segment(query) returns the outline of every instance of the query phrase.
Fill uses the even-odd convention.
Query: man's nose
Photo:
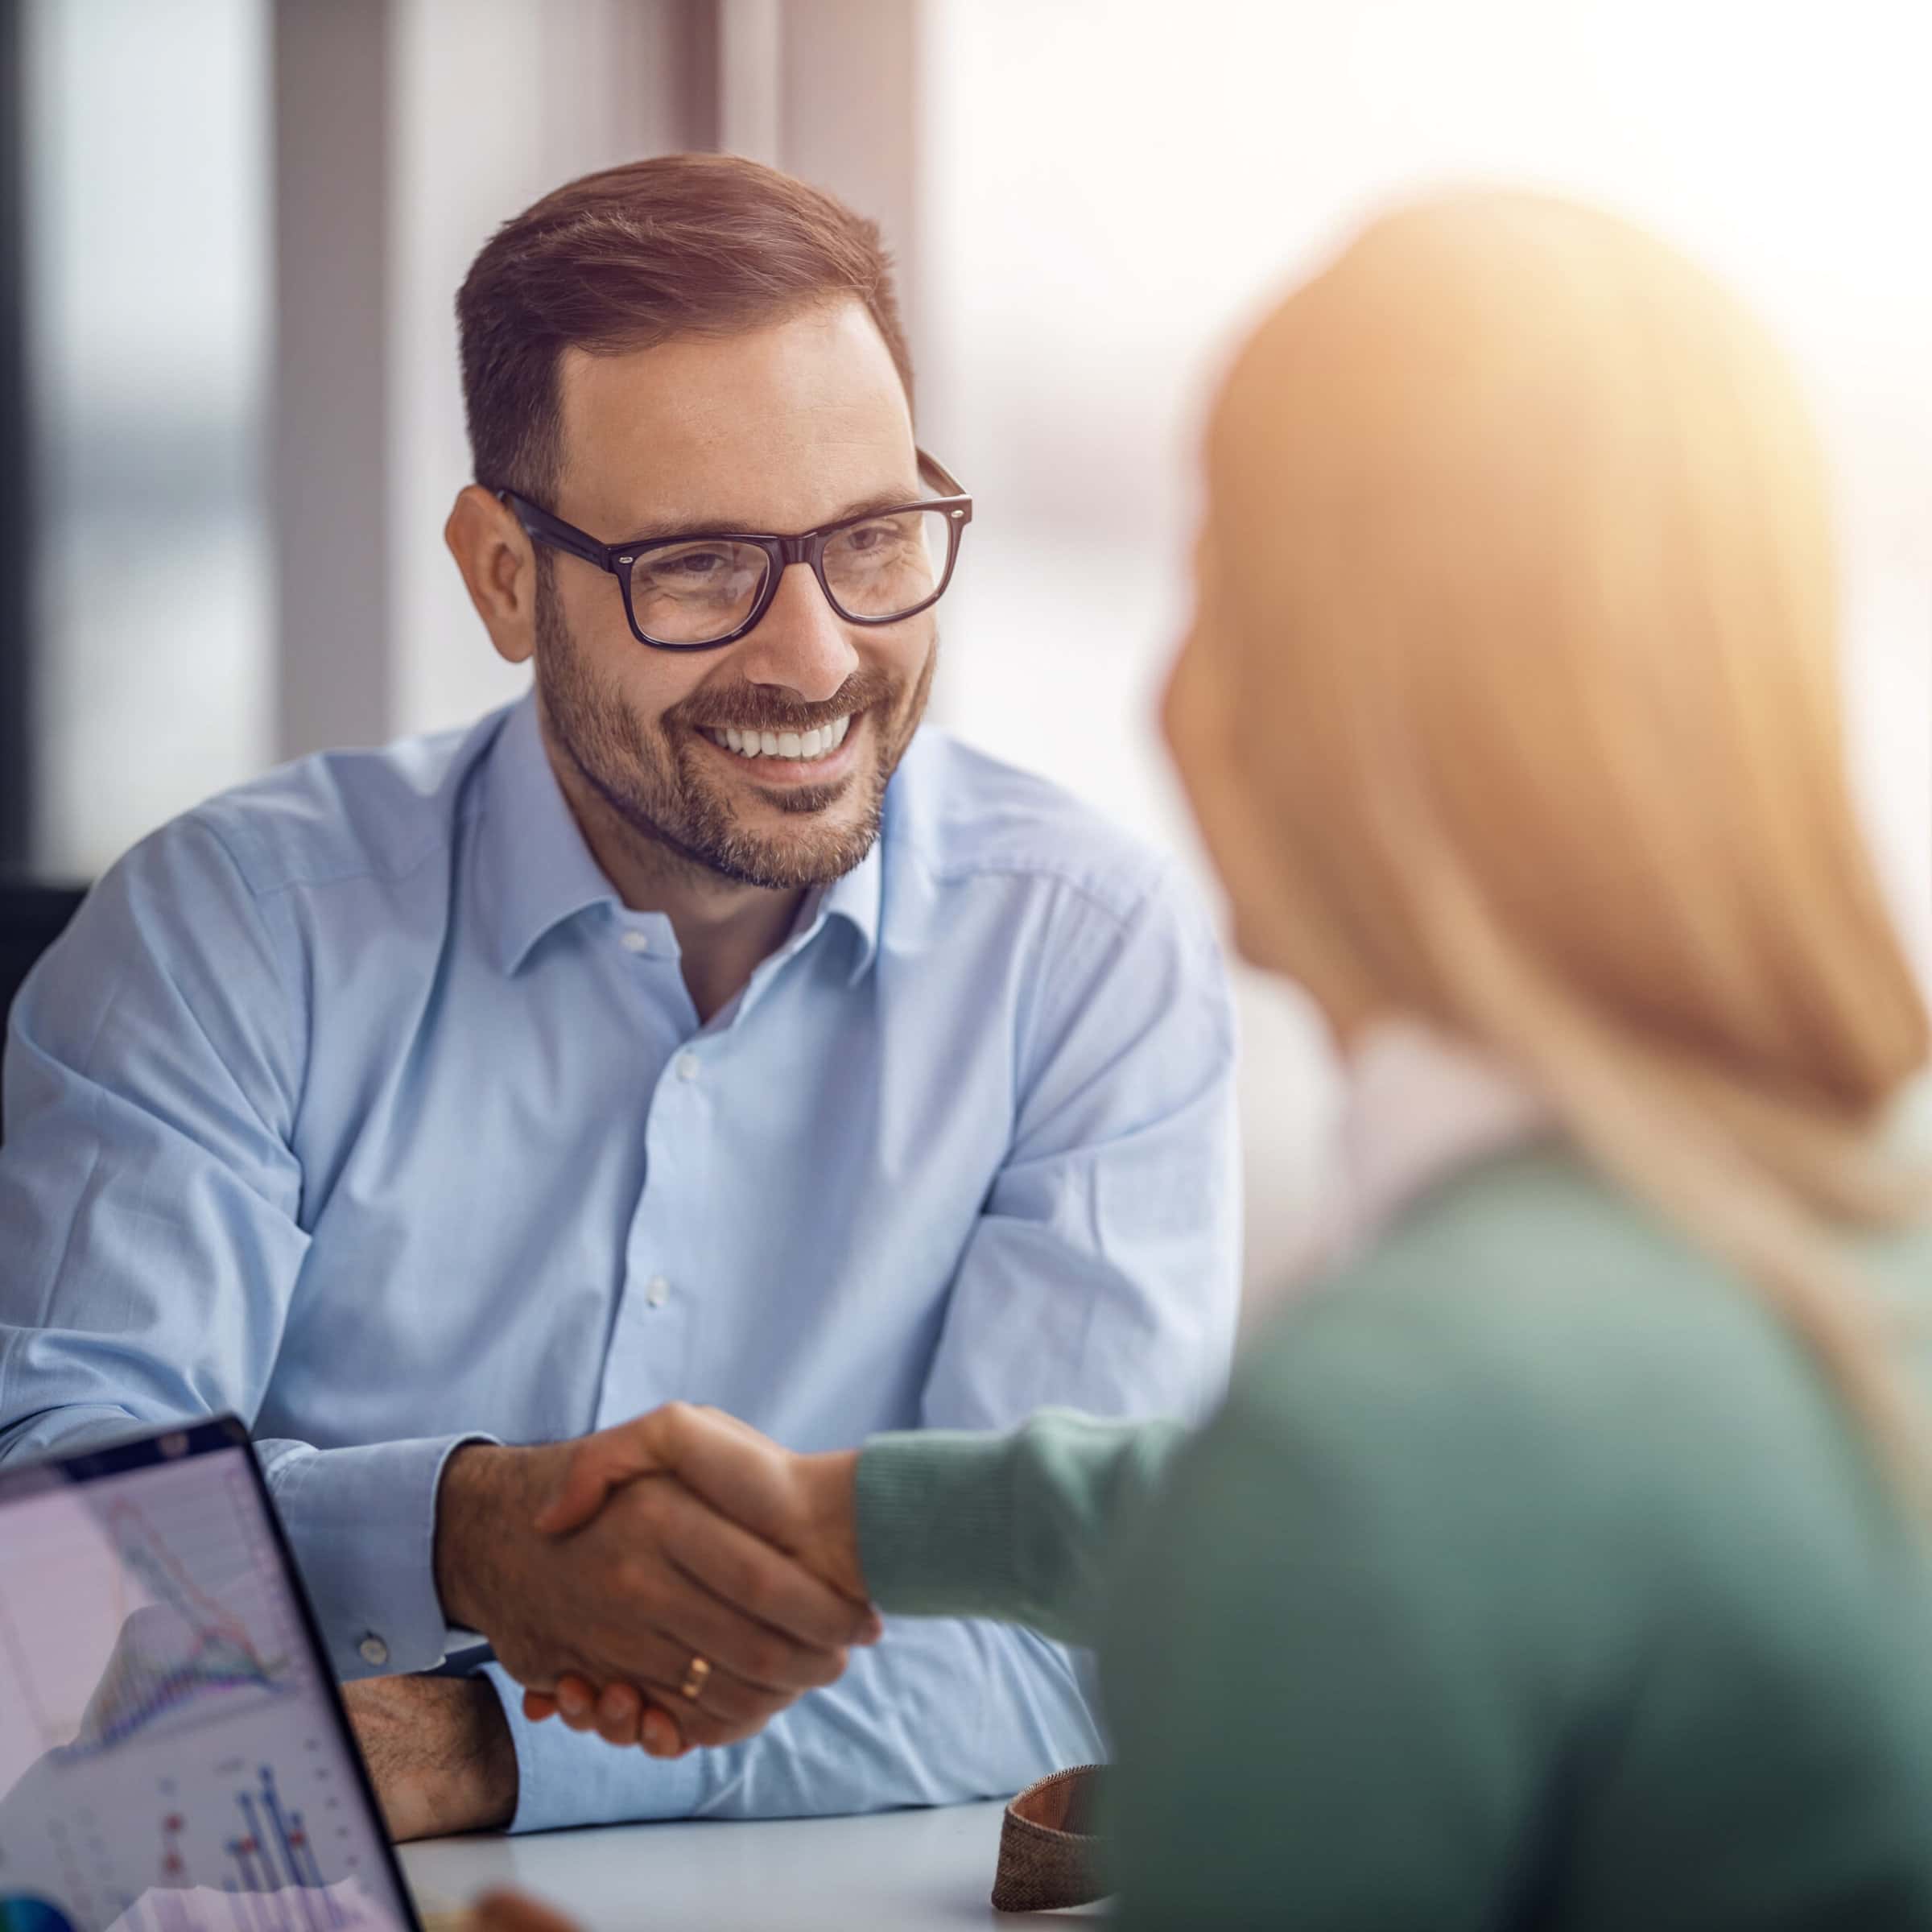
[[[822,703],[834,696],[861,662],[845,626],[829,604],[810,567],[801,563],[784,569],[774,600],[758,625],[741,644],[739,667],[751,683],[784,688],[804,703]]]

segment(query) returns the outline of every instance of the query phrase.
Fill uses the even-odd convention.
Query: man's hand
[[[863,1600],[865,1587],[857,1544],[854,1502],[857,1451],[803,1456],[789,1452],[723,1411],[675,1403],[574,1443],[555,1492],[535,1520],[537,1529],[559,1536],[578,1531],[634,1483],[667,1476],[771,1546],[786,1551],[849,1599]],[[613,1744],[640,1744],[654,1756],[673,1757],[706,1740],[691,1725],[688,1704],[644,1687],[571,1670],[561,1674],[554,1695],[539,1689],[526,1692],[524,1711],[535,1721],[557,1714],[574,1730],[594,1731]]]
[[[549,1691],[566,1673],[593,1682],[632,1684],[677,1710],[686,1740],[712,1747],[754,1734],[805,1690],[836,1681],[844,1668],[846,1645],[875,1638],[877,1623],[865,1604],[840,1594],[778,1550],[720,1515],[668,1475],[630,1482],[588,1524],[566,1534],[543,1534],[534,1526],[540,1506],[560,1488],[576,1444],[514,1449],[473,1443],[457,1451],[447,1464],[438,1509],[435,1574],[446,1616],[486,1635],[504,1667],[525,1687]],[[680,1695],[696,1657],[711,1666],[695,1701]]]
[[[344,1684],[341,1693],[391,1836],[398,1840],[507,1826],[514,1814],[519,1785],[514,1745],[495,1690],[484,1679],[394,1676]]]
[[[716,1408],[675,1403],[569,1443],[561,1484],[537,1517],[536,1528],[553,1536],[575,1530],[592,1520],[615,1491],[645,1474],[671,1475],[710,1506],[773,1546],[790,1553],[843,1595],[861,1604],[867,1598],[857,1544],[854,1501],[857,1451],[807,1455],[787,1451],[746,1423]]]

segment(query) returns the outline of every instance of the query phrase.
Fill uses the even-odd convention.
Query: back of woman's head
[[[1913,1195],[1879,1148],[1886,1107],[1928,1058],[1927,1018],[1861,840],[1845,769],[1835,643],[1838,603],[1823,465],[1796,388],[1773,345],[1742,308],[1674,250],[1606,213],[1532,195],[1483,192],[1413,206],[1377,222],[1266,320],[1240,355],[1213,416],[1203,600],[1242,698],[1228,748],[1270,844],[1286,953],[1356,1010],[1410,1012],[1504,1052],[1543,1090],[1586,1147],[1772,1290],[1867,1409],[1896,1410],[1880,1385],[1869,1327],[1835,1270],[1828,1224],[1885,1220]]]

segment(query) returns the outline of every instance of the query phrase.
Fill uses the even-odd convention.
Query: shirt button
[[[383,1666],[389,1661],[390,1653],[387,1645],[378,1636],[369,1633],[358,1644],[358,1653],[365,1662],[374,1667]]]
[[[625,930],[621,935],[619,943],[625,950],[636,955],[646,954],[650,951],[650,941],[648,935],[642,931]]]
[[[676,1071],[679,1079],[687,1082],[695,1081],[699,1076],[701,1070],[701,1059],[696,1053],[687,1051],[679,1055],[676,1063]]]
[[[671,1286],[667,1278],[659,1274],[650,1278],[646,1287],[646,1300],[651,1307],[661,1307],[669,1300],[671,1291]]]

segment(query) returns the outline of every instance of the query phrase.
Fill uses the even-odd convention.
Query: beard
[[[546,720],[565,756],[627,833],[688,873],[774,891],[828,886],[861,864],[879,836],[887,785],[925,712],[937,658],[936,633],[907,698],[906,681],[873,667],[857,670],[828,700],[815,704],[786,704],[773,687],[753,685],[701,690],[646,725],[611,681],[600,677],[572,637],[555,596],[547,558],[540,555],[535,615],[535,679]],[[873,724],[876,753],[869,764],[831,783],[760,791],[765,803],[796,822],[788,828],[766,830],[745,825],[732,792],[690,733],[726,724],[800,733],[863,710]],[[858,807],[832,819],[832,808],[849,800]]]

